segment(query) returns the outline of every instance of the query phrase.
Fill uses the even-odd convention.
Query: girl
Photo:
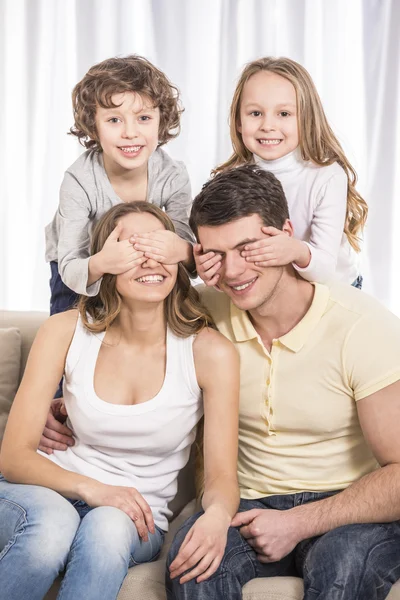
[[[187,223],[192,200],[189,179],[184,165],[171,159],[160,147],[179,134],[181,111],[178,91],[161,71],[143,57],[133,56],[111,58],[93,66],[75,87],[72,95],[75,123],[71,131],[87,149],[66,172],[61,186],[59,206],[53,221],[46,227],[46,259],[51,265],[51,291],[50,314],[61,312],[75,305],[78,293],[94,297],[98,294],[102,277],[105,273],[120,274],[130,268],[134,250],[128,241],[121,246],[115,231],[100,252],[89,257],[90,233],[93,226],[107,210],[118,203],[145,200],[164,208],[173,221],[177,234],[170,231],[155,232],[156,241],[166,264],[182,262],[192,270],[192,234]]]
[[[323,282],[333,279],[344,281],[361,288],[362,280],[358,268],[357,254],[360,250],[359,237],[367,217],[367,205],[355,189],[356,175],[327,121],[317,92],[309,73],[292,59],[267,57],[247,64],[240,78],[232,102],[230,114],[230,130],[234,152],[228,161],[216,169],[215,173],[247,163],[254,162],[264,169],[272,172],[281,181],[287,200],[296,238],[291,238],[274,228],[262,228],[266,238],[247,245],[242,252],[247,260],[264,267],[285,265],[292,262],[296,270],[307,280]],[[201,246],[195,246],[195,256],[198,273],[208,286],[218,284],[219,255],[210,253],[201,255]]]
[[[0,455],[0,578],[3,597],[9,600],[41,600],[58,574],[66,568],[58,599],[115,600],[129,566],[156,559],[171,515],[167,505],[176,494],[178,472],[187,462],[199,419],[205,413],[204,446],[205,470],[203,503],[204,515],[191,530],[190,548],[201,562],[202,581],[217,569],[226,544],[228,528],[239,502],[236,472],[238,428],[238,357],[231,342],[207,325],[212,323],[181,264],[163,265],[140,254],[134,267],[120,275],[104,275],[97,296],[81,298],[78,309],[53,316],[41,327],[32,348],[25,373],[10,414]],[[99,252],[118,225],[121,240],[128,240],[132,233],[153,230],[174,232],[172,222],[161,209],[144,202],[115,205],[99,222],[93,236],[92,253]],[[76,443],[63,452],[55,451],[51,456],[36,451],[53,393],[64,371],[64,400]]]

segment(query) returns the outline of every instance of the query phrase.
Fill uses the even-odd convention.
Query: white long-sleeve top
[[[297,149],[285,156],[276,160],[266,161],[254,155],[255,162],[260,167],[273,173],[281,183],[288,203],[290,218],[294,228],[295,237],[307,243],[311,253],[311,259],[307,268],[294,267],[307,280],[323,283],[332,280],[339,280],[351,284],[359,274],[359,263],[357,254],[350,245],[344,231],[347,201],[347,177],[342,167],[337,163],[322,167],[301,158],[300,148]]]

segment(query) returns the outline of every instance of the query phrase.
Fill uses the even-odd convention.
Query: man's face
[[[220,226],[200,226],[198,230],[199,240],[203,248],[203,253],[213,251],[220,254],[222,265],[219,271],[220,276],[218,284],[219,289],[227,294],[238,308],[249,311],[262,307],[275,294],[285,267],[259,267],[245,259],[241,254],[246,244],[268,237],[261,230],[263,223],[259,215],[253,214]]]

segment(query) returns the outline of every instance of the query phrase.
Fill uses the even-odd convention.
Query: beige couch
[[[5,420],[7,412],[20,377],[23,371],[28,353],[36,331],[40,324],[46,317],[45,313],[33,312],[7,312],[3,311],[0,316],[0,437],[2,432],[1,427]],[[174,515],[160,558],[155,562],[137,566],[130,569],[118,596],[118,600],[165,600],[164,579],[165,557],[174,534],[180,525],[194,511],[192,465],[188,466],[180,475],[178,494],[171,507]],[[303,596],[303,587],[302,580],[298,578],[282,577],[253,580],[244,587],[243,594],[244,600],[301,600]],[[391,600],[400,600],[400,581],[393,588],[388,597]],[[57,582],[47,595],[45,600],[55,600],[58,587]],[[6,332],[6,328],[15,328]]]

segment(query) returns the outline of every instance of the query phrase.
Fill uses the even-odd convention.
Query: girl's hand
[[[293,237],[288,236],[286,233],[273,227],[262,227],[262,232],[270,237],[252,243],[245,246],[241,254],[247,261],[256,263],[254,264],[261,267],[285,266],[291,263],[295,263],[299,268],[305,268],[309,265],[311,257],[310,251],[306,243]]]
[[[205,580],[215,573],[218,568],[223,557],[227,541],[227,534],[231,519],[227,513],[222,508],[210,506],[206,511],[195,523],[186,536],[175,559],[170,566],[170,576],[172,579],[189,570],[180,580],[180,585],[195,578],[198,583]]]
[[[82,499],[91,507],[108,506],[116,507],[123,511],[134,521],[139,535],[143,541],[148,541],[148,531],[154,534],[155,530],[152,512],[148,504],[141,494],[133,487],[116,486],[103,484],[92,479],[89,484],[85,483],[85,487],[81,495]]]
[[[201,244],[194,244],[193,251],[198,277],[199,276],[207,286],[213,286],[217,285],[219,278],[218,270],[221,268],[221,255],[214,252],[210,252],[203,254]]]
[[[125,240],[119,241],[119,236],[122,230],[122,226],[119,222],[107,239],[101,251],[95,255],[91,257],[91,261],[95,261],[94,270],[98,269],[103,274],[107,273],[115,275],[121,274],[133,268],[142,264],[145,260],[144,254],[135,250],[129,240]]]
[[[133,244],[134,249],[143,253],[145,258],[149,258],[164,264],[176,264],[180,262],[186,262],[190,256],[190,244],[181,238],[174,232],[167,230],[157,230],[146,233],[136,234],[131,237],[129,241]]]

